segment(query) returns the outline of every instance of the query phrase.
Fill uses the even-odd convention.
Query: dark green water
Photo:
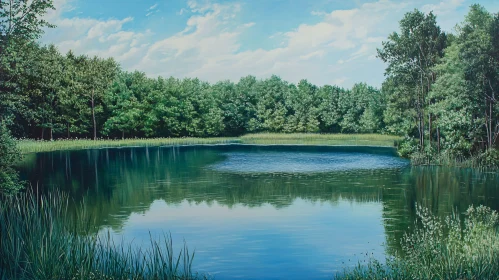
[[[366,259],[366,254],[381,258],[389,251],[397,250],[402,233],[414,222],[416,202],[427,206],[435,213],[443,216],[455,210],[463,213],[470,204],[482,204],[499,209],[498,175],[465,169],[411,167],[407,161],[396,157],[392,149],[380,148],[272,146],[227,145],[217,146],[104,149],[33,154],[20,166],[22,176],[42,191],[60,189],[70,194],[76,203],[84,202],[102,231],[110,230],[112,234],[141,246],[147,246],[150,231],[154,237],[163,232],[170,232],[178,249],[185,238],[189,248],[197,250],[193,270],[213,275],[217,279],[327,279],[344,268]]]

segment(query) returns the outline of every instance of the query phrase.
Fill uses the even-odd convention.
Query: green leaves
[[[11,192],[17,190],[22,186],[18,180],[18,176],[17,172],[12,168],[13,164],[22,159],[19,151],[14,140],[12,139],[9,131],[6,127],[4,123],[0,122],[0,192]]]

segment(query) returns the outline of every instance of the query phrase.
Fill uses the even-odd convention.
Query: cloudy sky
[[[47,19],[58,27],[47,31],[41,41],[56,44],[63,53],[72,50],[76,53],[116,58],[125,70],[140,70],[152,76],[196,77],[211,82],[229,79],[237,82],[241,76],[252,75],[262,79],[275,73],[293,84],[304,78],[317,85],[332,84],[348,87],[357,82],[365,82],[378,87],[383,80],[384,64],[375,57],[377,48],[390,32],[396,31],[403,14],[416,8],[427,12],[433,10],[437,15],[440,26],[446,31],[452,31],[456,23],[461,21],[472,3],[482,4],[491,12],[499,12],[499,0],[442,0],[438,1],[420,0],[351,0],[148,0],[54,0],[57,9],[47,14]]]

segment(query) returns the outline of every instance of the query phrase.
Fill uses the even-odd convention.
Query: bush
[[[499,235],[498,231],[499,219],[499,214],[487,207],[481,206],[477,207],[469,206],[463,223],[457,214],[450,215],[443,220],[432,215],[429,210],[417,205],[417,221],[413,232],[405,234],[402,240],[402,251],[397,255],[388,257],[385,264],[371,258],[366,266],[361,265],[350,271],[346,271],[341,275],[337,276],[341,279],[496,279],[499,274]]]
[[[478,166],[482,167],[491,168],[499,168],[499,150],[495,149],[488,149],[488,150],[480,154],[477,158],[477,162]]]
[[[403,140],[398,143],[398,152],[401,157],[408,158],[413,154],[417,152],[418,150],[419,144],[417,140],[412,137],[410,137],[406,136]]]
[[[5,192],[12,192],[20,189],[22,185],[19,181],[18,174],[13,168],[13,164],[21,159],[21,155],[16,145],[15,141],[11,136],[9,131],[6,126],[2,123],[0,123],[0,191]]]

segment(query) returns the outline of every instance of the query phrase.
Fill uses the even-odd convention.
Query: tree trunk
[[[50,141],[53,141],[53,130],[51,126],[49,129]]]
[[[67,137],[69,140],[70,136],[70,125],[71,124],[67,123]]]
[[[492,120],[492,101],[490,101],[489,104],[489,137],[489,147],[487,148],[491,149],[493,145],[493,137]]]
[[[126,139],[124,137],[125,132],[123,130],[122,133],[122,140]]]
[[[44,140],[44,135],[45,129],[46,128],[42,127],[41,134],[41,140]]]
[[[429,141],[428,143],[431,150],[431,138],[432,122],[431,114],[430,112],[428,113],[429,119],[429,137],[428,141]]]
[[[438,152],[440,155],[440,136],[439,129],[437,126],[437,146]]]
[[[94,89],[92,89],[91,102],[92,115],[93,127],[93,140],[97,140],[96,131],[96,127],[95,110]]]

